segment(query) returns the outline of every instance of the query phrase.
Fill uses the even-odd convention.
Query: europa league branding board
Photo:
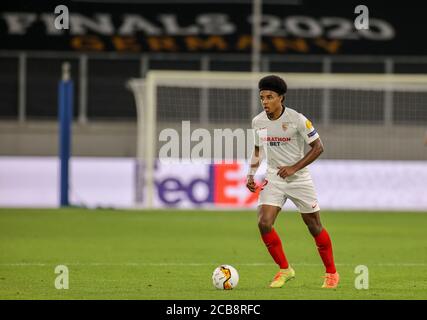
[[[2,50],[31,50],[92,52],[153,53],[251,53],[251,38],[253,18],[251,5],[242,1],[221,3],[225,1],[181,1],[102,1],[26,1],[1,3],[0,30],[2,37]],[[262,50],[264,54],[321,54],[422,55],[427,53],[423,33],[424,29],[422,10],[396,3],[373,1],[364,2],[364,10],[356,9],[359,4],[354,2],[324,1],[300,1],[264,1],[261,20]],[[357,23],[365,25],[357,30]]]

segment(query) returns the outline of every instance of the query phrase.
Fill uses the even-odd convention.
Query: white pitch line
[[[220,263],[150,263],[96,263],[85,263],[73,262],[55,263],[27,262],[29,263],[24,262],[22,263],[0,263],[0,268],[1,266],[8,267],[14,267],[41,266],[41,267],[48,266],[55,266],[59,264],[69,266],[85,266],[89,267],[108,266],[130,266],[143,267],[154,266],[152,267],[161,266],[211,266],[217,265]],[[427,263],[369,263],[371,264],[364,264],[368,266],[383,267],[427,267]],[[274,263],[263,263],[234,263],[235,265],[244,266],[274,266]],[[292,265],[299,266],[323,266],[319,263],[292,263]],[[337,263],[336,266],[357,266],[357,263]]]

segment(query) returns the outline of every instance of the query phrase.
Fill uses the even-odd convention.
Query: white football
[[[230,290],[236,287],[238,283],[239,279],[239,275],[236,269],[233,267],[229,265],[219,265],[214,271],[212,277],[213,285],[218,289],[226,290]]]

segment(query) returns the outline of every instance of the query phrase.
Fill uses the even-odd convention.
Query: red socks
[[[282,245],[280,238],[273,227],[270,232],[262,235],[261,236],[271,256],[281,269],[287,269],[289,265],[283,250]],[[314,238],[320,255],[324,265],[326,269],[326,273],[336,273],[336,268],[334,262],[331,240],[327,231],[323,228],[321,232]]]
[[[273,258],[275,262],[279,265],[280,269],[286,269],[290,266],[289,265],[283,250],[282,245],[280,238],[276,232],[274,228],[272,228],[272,229],[269,233],[263,234],[261,236],[270,254]]]
[[[315,237],[314,238],[320,255],[324,265],[326,269],[326,273],[336,273],[336,270],[333,257],[332,246],[331,240],[328,233],[327,233],[326,229],[323,228],[321,232]]]

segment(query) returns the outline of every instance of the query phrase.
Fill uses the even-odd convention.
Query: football
[[[238,283],[239,279],[239,275],[236,269],[233,267],[229,265],[219,265],[214,271],[212,277],[213,285],[218,289],[226,290],[230,290],[236,287]]]

